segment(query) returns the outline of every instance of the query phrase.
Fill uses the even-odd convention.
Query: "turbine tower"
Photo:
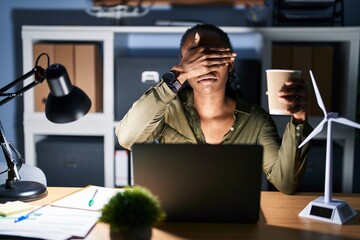
[[[338,113],[334,112],[327,112],[314,77],[310,69],[310,74],[318,105],[322,110],[324,114],[324,119],[319,124],[299,146],[299,149],[322,130],[325,123],[327,123],[326,156],[325,179],[324,192],[324,196],[318,198],[309,203],[299,214],[300,216],[338,224],[343,224],[355,216],[357,212],[343,200],[335,199],[332,198],[332,180],[333,158],[332,133],[332,123],[335,122],[352,127],[360,129],[360,124],[338,116]]]

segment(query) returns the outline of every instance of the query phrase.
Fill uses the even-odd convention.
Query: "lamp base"
[[[14,188],[9,189],[5,187],[5,184],[0,185],[0,203],[4,203],[8,201],[15,201],[17,200],[26,202],[30,201],[34,201],[42,198],[46,196],[47,196],[47,188],[42,184],[37,182],[31,181],[17,181],[19,182],[14,182]]]
[[[333,200],[325,204],[324,197],[319,197],[308,204],[299,214],[300,217],[304,217],[318,220],[332,223],[337,224],[343,224],[348,221],[352,218],[357,215],[357,212],[349,205],[344,201],[336,199],[331,199]]]

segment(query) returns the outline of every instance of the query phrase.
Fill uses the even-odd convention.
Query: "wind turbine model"
[[[356,211],[344,201],[332,198],[332,168],[333,164],[332,129],[332,122],[335,122],[360,129],[360,124],[356,123],[344,118],[338,117],[338,113],[334,112],[327,112],[326,110],[312,72],[310,71],[312,82],[319,107],[321,108],[325,116],[323,120],[319,124],[299,146],[300,148],[321,131],[325,123],[327,123],[327,133],[326,156],[325,182],[324,191],[324,196],[316,199],[309,203],[299,214],[300,216],[338,224],[342,224],[346,222],[356,215]]]

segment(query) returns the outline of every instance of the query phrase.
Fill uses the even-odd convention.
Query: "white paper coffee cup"
[[[286,107],[286,106],[280,102],[278,96],[278,92],[282,87],[285,83],[285,81],[289,79],[300,78],[301,76],[301,71],[297,70],[274,69],[268,69],[267,71],[266,69],[267,83],[267,90],[269,109],[270,114],[277,115],[289,115],[289,113],[285,111]]]

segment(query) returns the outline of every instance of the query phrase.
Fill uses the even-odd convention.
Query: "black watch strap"
[[[182,84],[177,80],[171,85],[174,87],[177,93],[179,91],[182,86]]]

